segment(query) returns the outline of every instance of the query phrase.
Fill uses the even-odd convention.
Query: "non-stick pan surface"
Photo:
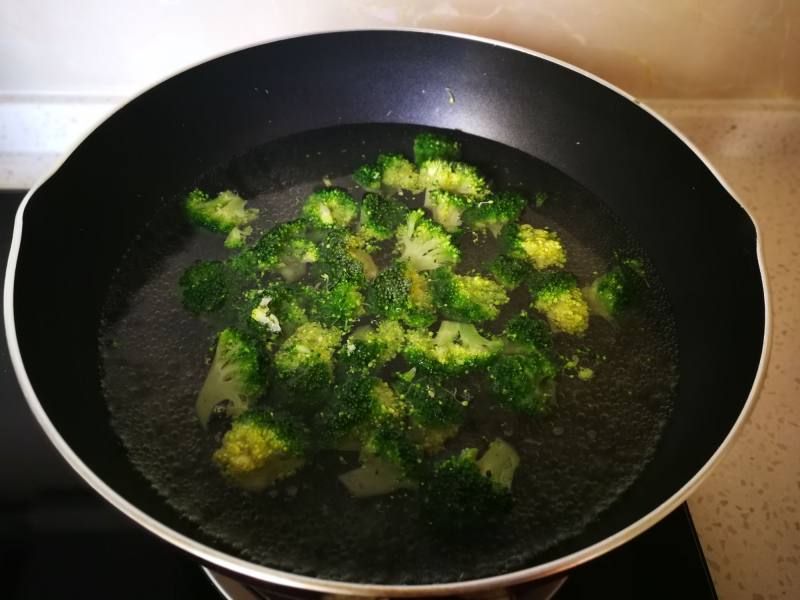
[[[230,54],[180,74],[136,98],[94,131],[28,199],[18,220],[6,284],[7,330],[15,367],[34,412],[62,453],[99,492],[140,523],[203,559],[249,576],[307,587],[364,593],[379,590],[301,577],[241,561],[225,553],[166,504],[131,465],[111,427],[97,369],[99,317],[107,291],[123,253],[161,205],[217,165],[256,146],[293,134],[342,124],[403,123],[460,130],[510,146],[546,162],[603,199],[643,248],[664,282],[678,325],[680,388],[673,416],[652,461],[631,490],[585,529],[522,570],[504,577],[459,585],[461,589],[507,583],[549,574],[608,549],[660,518],[688,493],[741,423],[760,371],[766,341],[766,297],[753,222],[697,154],[659,120],[608,86],[543,57],[482,41],[424,32],[372,31],[328,34],[284,40]],[[393,594],[453,591],[453,587],[390,588],[378,591]]]

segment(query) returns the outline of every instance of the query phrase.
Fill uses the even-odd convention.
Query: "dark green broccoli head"
[[[463,215],[463,222],[473,230],[480,231],[489,230],[495,237],[499,235],[503,227],[508,224],[516,221],[527,202],[523,196],[514,192],[502,192],[487,197],[466,210]]]
[[[397,261],[389,267],[383,270],[370,285],[367,291],[367,310],[377,316],[392,320],[400,320],[413,327],[428,327],[436,320],[436,315],[433,305],[428,281],[426,277],[412,269],[408,263],[401,261]]]
[[[268,231],[256,242],[251,250],[242,252],[237,260],[244,270],[254,260],[262,273],[269,271],[277,271],[289,282],[299,280],[305,273],[307,264],[316,262],[320,256],[315,244],[305,238],[306,222],[299,219],[292,221],[277,224]]]
[[[592,311],[609,320],[617,317],[633,303],[639,293],[644,282],[644,271],[641,261],[634,259],[625,259],[619,261],[603,275],[597,278],[585,291],[586,298]]]
[[[466,533],[495,524],[512,510],[513,500],[510,488],[494,481],[490,475],[482,472],[477,460],[477,450],[473,448],[466,448],[458,455],[450,457],[437,465],[430,479],[425,485],[423,499],[423,508],[426,517],[434,526],[445,532],[453,534]]]
[[[552,344],[552,337],[551,330],[547,322],[524,311],[513,317],[507,323],[504,332],[504,337],[512,344],[517,347],[524,348],[535,348],[542,351],[548,350]]]
[[[444,388],[439,378],[429,376],[415,377],[415,368],[406,373],[398,374],[394,389],[399,398],[407,406],[410,428],[407,436],[426,453],[435,454],[442,450],[446,441],[457,434],[464,419],[465,407],[468,401],[460,399],[453,391]]]
[[[342,336],[342,331],[336,328],[327,328],[316,322],[309,322],[302,325],[281,345],[274,358],[275,369],[279,378],[284,382],[288,389],[297,394],[311,394],[330,385],[333,378],[333,356]]]
[[[507,303],[509,299],[501,285],[479,275],[473,276],[456,275],[450,268],[445,267],[433,271],[431,275],[431,286],[434,303],[445,318],[462,322],[478,323],[483,321],[495,319],[499,313],[499,306]]]
[[[183,305],[186,309],[194,314],[201,314],[215,311],[223,305],[229,293],[228,279],[229,281],[228,269],[225,264],[219,261],[201,261],[189,266],[184,272],[179,280],[179,284],[182,290]]]
[[[415,137],[413,145],[414,158],[417,165],[420,165],[428,160],[435,159],[439,159],[447,161],[455,161],[460,159],[461,155],[461,143],[444,136],[427,132],[423,132]]]
[[[408,210],[405,206],[396,200],[373,193],[366,193],[362,201],[360,215],[360,233],[377,240],[384,240],[393,237],[398,227],[404,220]]]
[[[269,282],[265,287],[249,290],[243,294],[243,300],[239,314],[239,320],[243,328],[265,341],[269,341],[277,335],[290,336],[301,325],[308,321],[306,306],[310,299],[308,287],[297,284],[290,284],[278,280]]]
[[[367,190],[376,191],[380,190],[382,177],[381,170],[377,165],[371,164],[365,164],[357,168],[353,174],[353,179],[363,188]]]
[[[331,286],[324,286],[310,291],[310,312],[312,319],[328,327],[336,327],[346,330],[350,328],[355,320],[364,314],[364,299],[358,284],[346,281],[341,281]]]
[[[354,247],[353,243],[355,236],[347,230],[337,228],[329,231],[319,245],[319,259],[311,271],[312,276],[322,281],[323,284],[331,288],[336,286],[340,283],[348,283],[360,286],[364,284],[366,280],[364,263],[355,256],[353,251]]]
[[[529,415],[539,414],[545,411],[551,406],[555,393],[555,377],[558,369],[541,353],[532,349],[524,354],[502,355],[489,365],[488,372],[491,388],[501,405],[513,411]]]
[[[320,410],[316,418],[316,428],[320,445],[325,448],[335,448],[347,442],[358,442],[361,437],[360,429],[363,424],[369,421],[373,413],[373,389],[381,380],[364,372],[355,372],[335,386],[330,402]]]
[[[527,261],[501,254],[494,258],[488,265],[488,270],[500,284],[510,291],[515,289],[521,284],[525,282],[530,275],[533,267]]]
[[[257,217],[259,213],[258,209],[246,209],[247,202],[232,191],[223,191],[212,199],[203,191],[195,189],[188,196],[185,203],[185,208],[188,218],[194,223],[212,231],[223,233],[229,233],[235,228],[245,227]]]
[[[355,201],[345,190],[338,188],[326,188],[308,196],[302,210],[302,214],[311,226],[319,228],[346,227],[355,216],[357,212],[357,207]]]

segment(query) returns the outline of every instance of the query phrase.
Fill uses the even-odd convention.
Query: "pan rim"
[[[4,323],[9,354],[16,377],[28,405],[39,425],[66,462],[94,490],[123,514],[149,531],[202,561],[248,578],[288,587],[326,593],[361,596],[395,597],[460,595],[513,586],[558,574],[609,552],[644,532],[674,510],[694,492],[721,460],[740,434],[753,409],[763,384],[771,347],[772,322],[771,303],[764,258],[763,239],[758,222],[721,175],[699,149],[679,130],[645,103],[600,77],[564,61],[524,47],[475,35],[424,28],[352,28],[304,33],[263,40],[210,56],[180,69],[145,87],[102,118],[66,152],[48,174],[26,194],[16,212],[3,290]],[[429,34],[457,38],[504,48],[533,56],[568,69],[606,87],[642,109],[668,129],[693,152],[750,219],[756,234],[756,253],[764,294],[764,335],[758,368],[745,404],[727,435],[704,465],[684,485],[658,506],[623,529],[590,546],[542,564],[494,576],[463,581],[431,584],[397,585],[354,583],[299,575],[254,563],[208,546],[165,525],[125,499],[90,469],[70,447],[50,420],[36,394],[26,373],[17,339],[14,315],[14,282],[22,235],[25,208],[36,191],[54,175],[81,144],[108,119],[141,95],[180,73],[230,54],[269,43],[293,39],[355,32],[400,32]]]

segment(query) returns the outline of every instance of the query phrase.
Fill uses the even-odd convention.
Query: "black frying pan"
[[[547,576],[607,551],[650,526],[681,502],[707,473],[743,422],[762,372],[767,348],[767,304],[755,225],[702,158],[671,129],[638,104],[602,82],[546,58],[493,43],[443,34],[402,31],[368,31],[315,35],[266,44],[223,56],[173,77],[136,98],[99,126],[23,204],[17,220],[5,288],[6,324],[11,354],[23,389],[40,423],[70,464],[102,495],[139,523],[204,561],[246,576],[305,588],[359,594],[399,595],[462,592]],[[524,561],[507,560],[433,580],[399,568],[375,586],[319,578],[314,570],[295,565],[262,566],[237,557],[242,552],[213,539],[171,507],[134,468],[111,427],[98,371],[98,332],[109,285],[126,250],[154,218],[205,175],[252,148],[294,134],[336,126],[397,123],[458,130],[503,144],[539,159],[601,199],[641,245],[664,284],[677,321],[681,384],[674,411],[654,456],[631,489],[579,533]]]

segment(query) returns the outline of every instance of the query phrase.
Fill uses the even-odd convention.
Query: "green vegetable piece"
[[[501,285],[479,275],[469,276],[455,274],[450,268],[444,267],[433,271],[431,275],[431,286],[434,303],[445,318],[457,321],[475,323],[495,319],[499,313],[499,307],[510,300]]]
[[[231,191],[223,191],[212,199],[203,191],[195,188],[187,197],[185,204],[185,211],[190,221],[211,231],[222,233],[228,233],[236,227],[242,227],[247,225],[258,217],[259,209],[246,209],[247,201]]]
[[[541,353],[532,349],[523,354],[502,355],[487,367],[492,391],[496,396],[500,404],[510,410],[528,415],[535,415],[546,411],[551,406],[555,393],[555,377],[558,369]]]
[[[418,193],[422,189],[419,184],[419,174],[415,165],[400,154],[380,154],[377,160],[377,167],[381,173],[381,180],[382,186],[390,192],[395,192],[399,190],[408,190],[414,193]]]
[[[352,197],[344,190],[337,188],[327,188],[320,191],[313,193],[307,198],[302,210],[302,214],[313,227],[321,228],[346,227],[357,214],[357,207]]]
[[[504,336],[510,343],[519,348],[526,349],[533,348],[542,351],[546,351],[552,346],[552,339],[551,330],[548,324],[543,320],[523,311],[511,318],[507,323],[504,330]]]
[[[463,215],[464,223],[475,231],[482,231],[489,230],[494,237],[498,237],[503,227],[508,224],[516,221],[527,203],[525,198],[520,194],[512,192],[503,192],[489,196],[467,209]]]
[[[626,309],[632,305],[641,291],[641,286],[645,282],[642,262],[636,259],[625,259],[619,261],[603,275],[594,280],[590,286],[584,289],[584,294],[592,312],[610,321],[614,320]]]
[[[354,330],[339,351],[339,361],[347,371],[373,371],[380,368],[393,359],[402,349],[405,339],[405,332],[402,326],[396,321],[382,321],[377,326],[365,325]]]
[[[189,266],[179,279],[179,285],[182,290],[183,305],[187,310],[196,315],[212,312],[218,309],[224,304],[229,292],[227,281],[228,277],[226,265],[219,261],[201,261]]]
[[[407,262],[397,261],[379,274],[367,290],[367,310],[377,316],[392,320],[401,320],[411,327],[427,327],[435,322],[436,317],[428,280],[425,275],[417,272]]]
[[[263,366],[263,356],[260,350],[239,332],[233,329],[225,329],[218,336],[215,353],[207,375],[196,401],[196,412],[203,426],[207,426],[212,413],[221,407],[228,416],[235,417],[246,411],[265,390],[267,381]]]
[[[213,459],[223,474],[236,485],[249,491],[260,491],[293,474],[305,464],[304,453],[305,442],[301,428],[288,419],[279,417],[269,411],[251,411],[243,414],[234,421],[231,428],[224,436],[220,448],[215,451]]]
[[[510,224],[503,228],[500,238],[503,249],[511,257],[526,260],[538,270],[553,268],[563,268],[566,263],[566,253],[556,233],[543,229],[537,229],[527,224]]]
[[[364,314],[364,298],[358,285],[347,281],[341,281],[330,287],[324,287],[310,292],[311,304],[310,312],[312,319],[328,327],[336,327],[346,330],[350,328],[355,320]]]
[[[533,266],[527,261],[501,254],[494,258],[488,265],[488,270],[501,285],[510,291],[515,289],[529,277]]]
[[[391,238],[395,233],[398,227],[405,219],[408,209],[398,201],[373,193],[366,193],[362,201],[360,215],[360,232],[369,238],[384,240]]]
[[[414,157],[416,164],[420,165],[429,160],[435,159],[439,159],[447,161],[456,161],[460,159],[461,155],[461,143],[444,136],[427,132],[418,134],[415,138],[413,145]]]
[[[353,175],[353,179],[362,187],[366,190],[375,191],[379,191],[381,186],[382,174],[381,169],[376,165],[366,164],[357,168]]]
[[[457,375],[465,373],[489,363],[502,349],[502,341],[483,337],[472,324],[444,321],[443,320],[435,337],[428,330],[408,330],[406,337],[407,341],[404,356],[409,363],[427,373]]]
[[[395,390],[398,396],[408,407],[411,428],[408,436],[422,448],[425,453],[434,454],[442,450],[445,442],[456,435],[464,419],[465,406],[454,394],[444,388],[438,379],[430,377],[414,378],[414,369],[408,373],[398,375],[395,385]]]
[[[420,188],[429,190],[438,189],[469,197],[475,201],[483,200],[490,192],[489,186],[485,179],[474,166],[461,162],[436,159],[426,161],[420,165],[418,179]]]
[[[432,215],[433,220],[440,224],[448,232],[453,233],[460,230],[462,219],[462,214],[467,210],[470,205],[470,200],[465,196],[439,189],[431,189],[426,191],[424,205],[424,207],[430,210]]]
[[[562,271],[539,272],[530,280],[529,285],[533,299],[532,307],[546,316],[550,325],[554,330],[576,335],[582,335],[588,327],[589,321],[589,307],[581,292],[573,275]]]
[[[418,209],[409,213],[405,222],[398,227],[396,250],[402,261],[408,261],[413,268],[418,271],[430,270],[443,266],[453,266],[460,260],[460,252],[448,233],[438,224],[424,217],[424,210]]]
[[[239,264],[244,271],[251,267],[263,273],[270,271],[278,272],[287,282],[293,282],[302,278],[306,273],[307,265],[316,262],[319,258],[319,250],[314,243],[305,238],[306,224],[303,220],[295,220],[277,224],[266,232],[254,245],[251,252],[243,251],[238,258]]]
[[[327,328],[316,322],[309,322],[302,325],[281,345],[274,358],[277,374],[290,390],[298,394],[316,392],[331,384],[333,379],[333,356],[344,332],[336,328]]]

